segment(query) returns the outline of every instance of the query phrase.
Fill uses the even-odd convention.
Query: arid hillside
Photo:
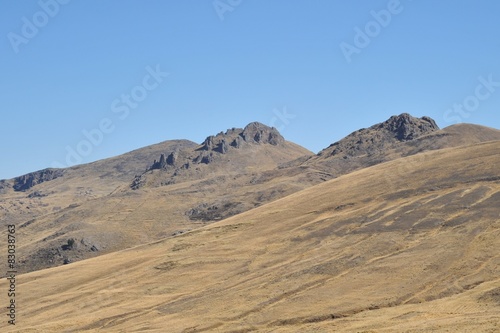
[[[18,225],[18,236],[24,240],[19,243],[19,272],[26,272],[77,261],[171,236],[241,212],[304,188],[307,184],[289,184],[285,182],[252,183],[253,179],[262,172],[274,169],[279,165],[305,155],[313,155],[308,150],[285,140],[276,130],[258,123],[252,123],[242,129],[231,129],[224,133],[208,137],[201,145],[185,140],[168,141],[157,145],[147,147],[113,158],[66,169],[49,169],[2,181],[0,197],[0,220],[2,225],[13,224]],[[2,261],[0,268],[7,264]]]
[[[466,124],[451,126],[440,130],[432,119],[427,117],[417,118],[404,113],[368,128],[356,131],[315,155],[302,147],[285,140],[277,130],[258,123],[250,123],[244,128],[234,128],[207,137],[200,145],[186,140],[168,141],[109,159],[65,169],[47,169],[0,182],[0,220],[2,224],[17,224],[19,236],[24,240],[20,243],[19,272],[27,272],[74,262],[180,234],[241,213],[334,178],[374,165],[427,151],[496,140],[500,140],[500,131],[480,126]],[[409,162],[400,159],[396,172],[385,174],[387,182],[395,181],[414,166]],[[0,268],[6,266],[5,262],[0,262]]]
[[[426,152],[360,170],[306,189],[224,220],[163,240],[63,266],[25,274],[18,277],[19,324],[14,331],[0,322],[3,331],[22,332],[353,332],[497,332],[500,320],[500,211],[500,141],[495,141]],[[7,280],[1,279],[0,288],[5,289]]]
[[[335,177],[373,165],[403,157],[417,154],[424,151],[455,147],[477,143],[500,140],[500,130],[472,124],[459,124],[450,126],[440,130],[430,117],[415,118],[408,114],[402,114],[392,117],[386,121],[365,129],[361,129],[352,133],[341,140],[332,144],[315,155],[287,163],[292,166],[298,165],[328,172]]]

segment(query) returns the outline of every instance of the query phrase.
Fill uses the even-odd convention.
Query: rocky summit
[[[295,147],[286,141],[276,128],[268,126],[258,122],[253,122],[242,128],[232,128],[214,135],[210,135],[197,147],[160,154],[159,159],[155,159],[150,165],[145,172],[135,177],[131,185],[131,189],[138,189],[148,184],[148,179],[157,178],[162,180],[154,180],[153,183],[160,186],[173,184],[183,180],[203,177],[206,172],[214,172],[214,168],[219,167],[223,163],[225,168],[229,166],[237,167],[240,172],[253,165],[258,161],[268,160],[273,167],[289,159],[283,159],[280,155],[286,151],[295,156],[296,145]],[[163,177],[150,173],[155,170],[164,170]],[[296,157],[308,155],[307,151],[299,149],[300,153]],[[274,154],[265,154],[266,149],[272,150]],[[208,169],[202,165],[210,165]]]
[[[341,156],[350,157],[371,154],[386,149],[393,148],[395,144],[413,140],[440,129],[434,120],[428,117],[417,118],[405,113],[398,116],[393,116],[384,122],[356,131],[339,141],[334,143],[319,153],[318,156]]]

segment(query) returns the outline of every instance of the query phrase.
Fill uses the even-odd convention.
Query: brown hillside
[[[56,268],[26,274],[18,277],[20,316],[15,332],[140,332],[462,332],[467,331],[496,332],[500,321],[500,305],[498,295],[500,288],[500,208],[500,141],[428,152],[364,169],[315,186],[217,223],[169,239]],[[5,290],[7,280],[1,279],[0,289]],[[401,163],[409,166],[401,173]],[[399,177],[387,177],[399,173]]]
[[[455,125],[439,130],[432,119],[426,117],[416,118],[406,114],[394,116],[385,122],[352,133],[345,138],[329,146],[315,156],[302,158],[284,165],[282,167],[298,167],[321,171],[329,175],[329,179],[337,177],[366,167],[393,160],[398,158],[417,154],[426,151],[469,145],[484,142],[500,140],[500,130],[472,124],[463,124]]]
[[[258,123],[251,123],[244,129],[232,129],[218,135],[209,137],[200,145],[187,141],[171,141],[137,150],[127,154],[110,159],[57,171],[61,173],[58,177],[52,177],[25,190],[15,191],[13,185],[19,181],[15,179],[5,182],[13,184],[0,195],[0,219],[2,224],[17,224],[19,237],[24,240],[20,245],[20,273],[60,265],[66,262],[73,262],[182,233],[241,212],[304,188],[302,185],[276,181],[264,184],[252,182],[261,172],[275,168],[280,164],[311,153],[298,145],[288,142],[275,130]],[[163,168],[151,169],[153,162],[162,155],[166,156],[175,155],[175,161]],[[228,140],[228,146],[223,153],[216,150],[221,140]],[[131,188],[135,175],[144,184],[135,190]],[[231,143],[238,138],[242,139],[235,148]],[[76,243],[70,249],[67,245],[71,239]],[[28,175],[20,178],[27,179],[32,176]]]
[[[23,239],[20,271],[25,272],[61,265],[65,262],[73,262],[179,234],[240,213],[333,178],[373,165],[426,151],[500,139],[500,131],[476,125],[454,125],[439,131],[432,118],[417,118],[402,113],[372,127],[354,132],[315,156],[303,148],[287,141],[274,129],[258,123],[252,123],[244,128],[234,128],[209,137],[200,145],[184,140],[170,141],[137,150],[114,158],[52,172],[37,172],[34,177],[27,175],[0,183],[0,216],[3,224],[12,223],[19,225],[18,233]],[[400,159],[396,172],[385,175],[387,181],[392,182],[414,166]],[[25,190],[14,191],[15,184],[34,185]],[[76,245],[70,248],[66,246],[72,238]],[[414,163],[421,163],[418,157]]]

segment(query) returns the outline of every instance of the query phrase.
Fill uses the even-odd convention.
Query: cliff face
[[[64,175],[64,170],[58,169],[45,169],[39,171],[20,176],[14,179],[14,183],[13,188],[17,191],[25,191],[29,189],[38,184],[58,178]]]

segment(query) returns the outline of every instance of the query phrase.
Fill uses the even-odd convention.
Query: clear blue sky
[[[69,161],[91,162],[166,140],[183,138],[200,142],[208,135],[255,121],[278,127],[286,138],[316,152],[353,131],[387,119],[391,115],[407,112],[417,116],[430,115],[443,127],[462,121],[500,128],[500,1],[471,1],[400,0],[399,6],[394,1],[294,0],[190,0],[58,0],[30,1],[0,0],[0,93],[2,116],[0,178],[8,178],[55,165],[67,165],[68,149],[83,152]],[[90,148],[82,141],[87,140],[82,131],[91,131],[100,127],[107,131],[102,137],[96,134]],[[466,110],[454,109],[454,104],[466,105]],[[148,72],[160,71],[156,80]]]

